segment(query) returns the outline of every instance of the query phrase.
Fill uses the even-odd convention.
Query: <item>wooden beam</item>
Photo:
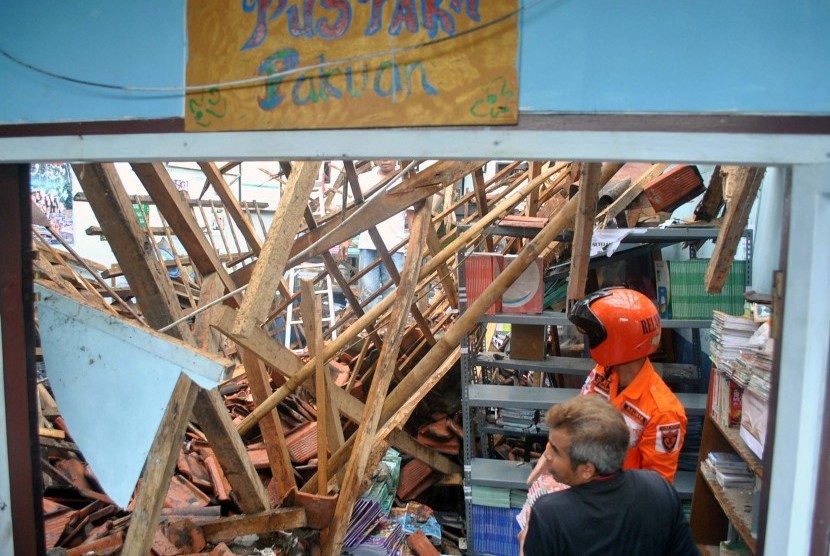
[[[73,164],[73,169],[96,217],[105,233],[115,256],[122,268],[144,318],[150,327],[159,329],[181,318],[182,311],[171,280],[155,254],[152,240],[141,227],[132,205],[114,165],[110,163],[96,164]],[[167,331],[171,335],[195,345],[194,338],[187,325],[183,323]]]
[[[579,202],[574,228],[574,236],[572,241],[570,270],[568,282],[567,297],[568,303],[582,299],[585,294],[585,287],[590,259],[592,235],[596,216],[600,177],[602,167],[600,163],[583,163],[580,173]]]
[[[209,521],[198,521],[206,542],[213,543],[230,540],[240,536],[251,535],[258,535],[263,536],[272,534],[276,531],[290,530],[306,527],[307,522],[305,509],[297,507],[288,507],[269,510],[264,512],[226,517]]]
[[[726,167],[727,176],[724,190],[730,189],[732,194],[726,201],[726,209],[718,239],[707,269],[704,281],[707,293],[717,293],[721,291],[731,267],[739,242],[747,223],[750,212],[766,170],[766,167]]]
[[[328,453],[327,430],[331,425],[330,421],[328,397],[328,386],[325,376],[328,371],[322,356],[324,351],[321,316],[322,312],[322,305],[319,298],[316,294],[313,281],[309,279],[301,279],[301,300],[300,305],[304,330],[309,356],[315,360],[315,394],[317,406],[318,425],[317,430],[317,454],[319,482],[319,495],[328,495]]]
[[[452,308],[457,309],[459,305],[458,294],[458,286],[455,280],[454,274],[450,269],[446,262],[442,262],[436,270],[437,275],[448,302]],[[428,229],[427,243],[431,256],[437,256],[441,251],[441,244],[437,232],[433,223],[431,222]]]
[[[410,233],[404,267],[391,315],[387,338],[379,357],[378,370],[375,374],[356,436],[353,452],[346,470],[345,478],[338,499],[332,524],[324,538],[322,553],[327,554],[340,554],[354,503],[360,494],[359,490],[366,471],[366,466],[370,453],[388,388],[391,381],[403,333],[405,328],[408,310],[413,301],[427,235],[427,227],[431,221],[431,203],[422,202],[418,208]]]
[[[140,486],[135,498],[135,506],[131,515],[130,524],[121,554],[125,556],[145,556],[149,553],[153,535],[158,525],[162,505],[184,438],[185,431],[195,403],[199,387],[182,372],[174,389],[148,454]]]
[[[539,188],[544,184],[540,184],[540,186],[530,191],[530,192],[526,201],[526,207],[525,212],[527,216],[535,217],[537,215],[539,206]],[[528,179],[534,179],[541,173],[542,163],[537,161],[531,161],[529,169]]]
[[[191,262],[203,277],[215,272],[225,286],[226,291],[234,291],[237,287],[225,269],[215,249],[211,246],[186,201],[181,197],[163,163],[132,163],[131,166],[189,256]]]
[[[208,390],[202,389],[193,408],[194,414],[230,484],[242,511],[248,513],[265,511],[270,508],[267,494],[260,480],[243,443],[220,394],[216,389]]]
[[[216,193],[219,197],[230,219],[235,223],[251,250],[258,255],[262,249],[262,244],[250,220],[243,210],[238,201],[230,189],[222,173],[214,162],[198,162],[200,167]]]
[[[213,309],[210,308],[200,312],[194,317],[193,332],[197,346],[212,353],[218,352],[221,348],[220,339],[215,331],[212,330],[209,325],[210,317]],[[202,307],[220,298],[225,293],[225,287],[217,273],[212,273],[205,276],[203,276],[199,293],[199,306]]]
[[[273,222],[253,272],[249,286],[238,313],[234,328],[235,335],[244,335],[265,320],[286,266],[288,255],[287,246],[293,243],[320,167],[320,161],[301,162],[292,172],[275,213]]]
[[[483,171],[483,168],[479,167],[472,173],[474,188],[474,192],[478,210],[479,217],[484,217],[489,210],[488,201],[486,195],[486,189]],[[484,236],[485,248],[487,252],[494,252],[494,245],[493,238],[488,234]],[[457,308],[457,304],[452,306]]]
[[[288,494],[291,489],[297,486],[290,457],[281,422],[275,408],[259,421],[259,426],[277,493],[277,498],[281,500]],[[256,354],[240,344],[238,348],[248,381],[252,396],[255,404],[259,404],[271,394],[272,390],[267,373]]]
[[[707,187],[700,201],[694,210],[694,220],[708,222],[716,218],[724,202],[724,174],[723,167],[718,164],[714,169]]]

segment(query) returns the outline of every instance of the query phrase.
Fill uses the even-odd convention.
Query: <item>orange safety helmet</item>
[[[568,312],[568,318],[588,339],[592,359],[597,363],[606,367],[629,362],[647,356],[655,351],[659,343],[661,328],[659,313],[653,302],[639,291],[623,288],[607,288],[593,293],[573,305]]]

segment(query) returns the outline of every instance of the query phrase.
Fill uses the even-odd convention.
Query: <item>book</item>
[[[715,469],[718,470],[748,471],[748,467],[746,463],[738,454],[726,452],[710,452],[707,457],[708,460]]]

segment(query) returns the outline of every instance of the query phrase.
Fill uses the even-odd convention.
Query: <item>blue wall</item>
[[[594,0],[523,0],[527,9],[523,15],[520,54],[520,106],[523,111],[572,113],[723,112],[758,114],[830,114],[830,2],[823,0],[697,0],[631,0],[623,3]],[[185,2],[165,0],[40,0],[36,2],[3,2],[0,6],[0,48],[30,64],[78,79],[128,86],[182,87],[186,55]],[[0,55],[0,124],[183,117],[181,94],[119,91],[95,88],[40,75]]]
[[[550,0],[528,10],[523,20],[521,58],[521,108],[530,111],[598,112],[712,112],[777,113],[830,113],[830,26],[830,1],[718,0],[687,1],[671,0],[631,0],[623,2],[596,0]]]
[[[184,84],[186,49],[185,26],[185,2],[165,0],[39,0],[35,2],[0,2],[0,48],[31,65],[78,79],[122,86],[160,86],[180,89]],[[69,82],[33,72],[0,55],[0,123],[27,123],[183,117],[182,95],[178,92],[131,92],[93,87]]]

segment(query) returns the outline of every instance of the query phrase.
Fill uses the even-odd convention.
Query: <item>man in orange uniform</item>
[[[597,364],[590,374],[581,390],[582,394],[598,394],[607,399],[622,412],[631,433],[629,447],[624,463],[624,469],[651,469],[659,473],[672,483],[676,472],[679,454],[686,431],[687,419],[682,404],[656,373],[648,357],[659,345],[661,328],[659,314],[654,303],[638,291],[622,288],[610,288],[597,291],[572,306],[568,318],[588,340],[591,357]],[[544,454],[527,481],[531,484],[546,467]]]
[[[657,308],[646,296],[634,290],[619,288],[598,291],[573,305],[568,317],[588,339],[591,357],[597,364],[588,377],[582,389],[583,394],[595,393],[604,397],[621,411],[631,432],[630,442],[624,465],[625,469],[651,469],[663,475],[669,482],[673,482],[687,424],[685,409],[674,394],[656,373],[648,357],[659,345],[661,326]]]

